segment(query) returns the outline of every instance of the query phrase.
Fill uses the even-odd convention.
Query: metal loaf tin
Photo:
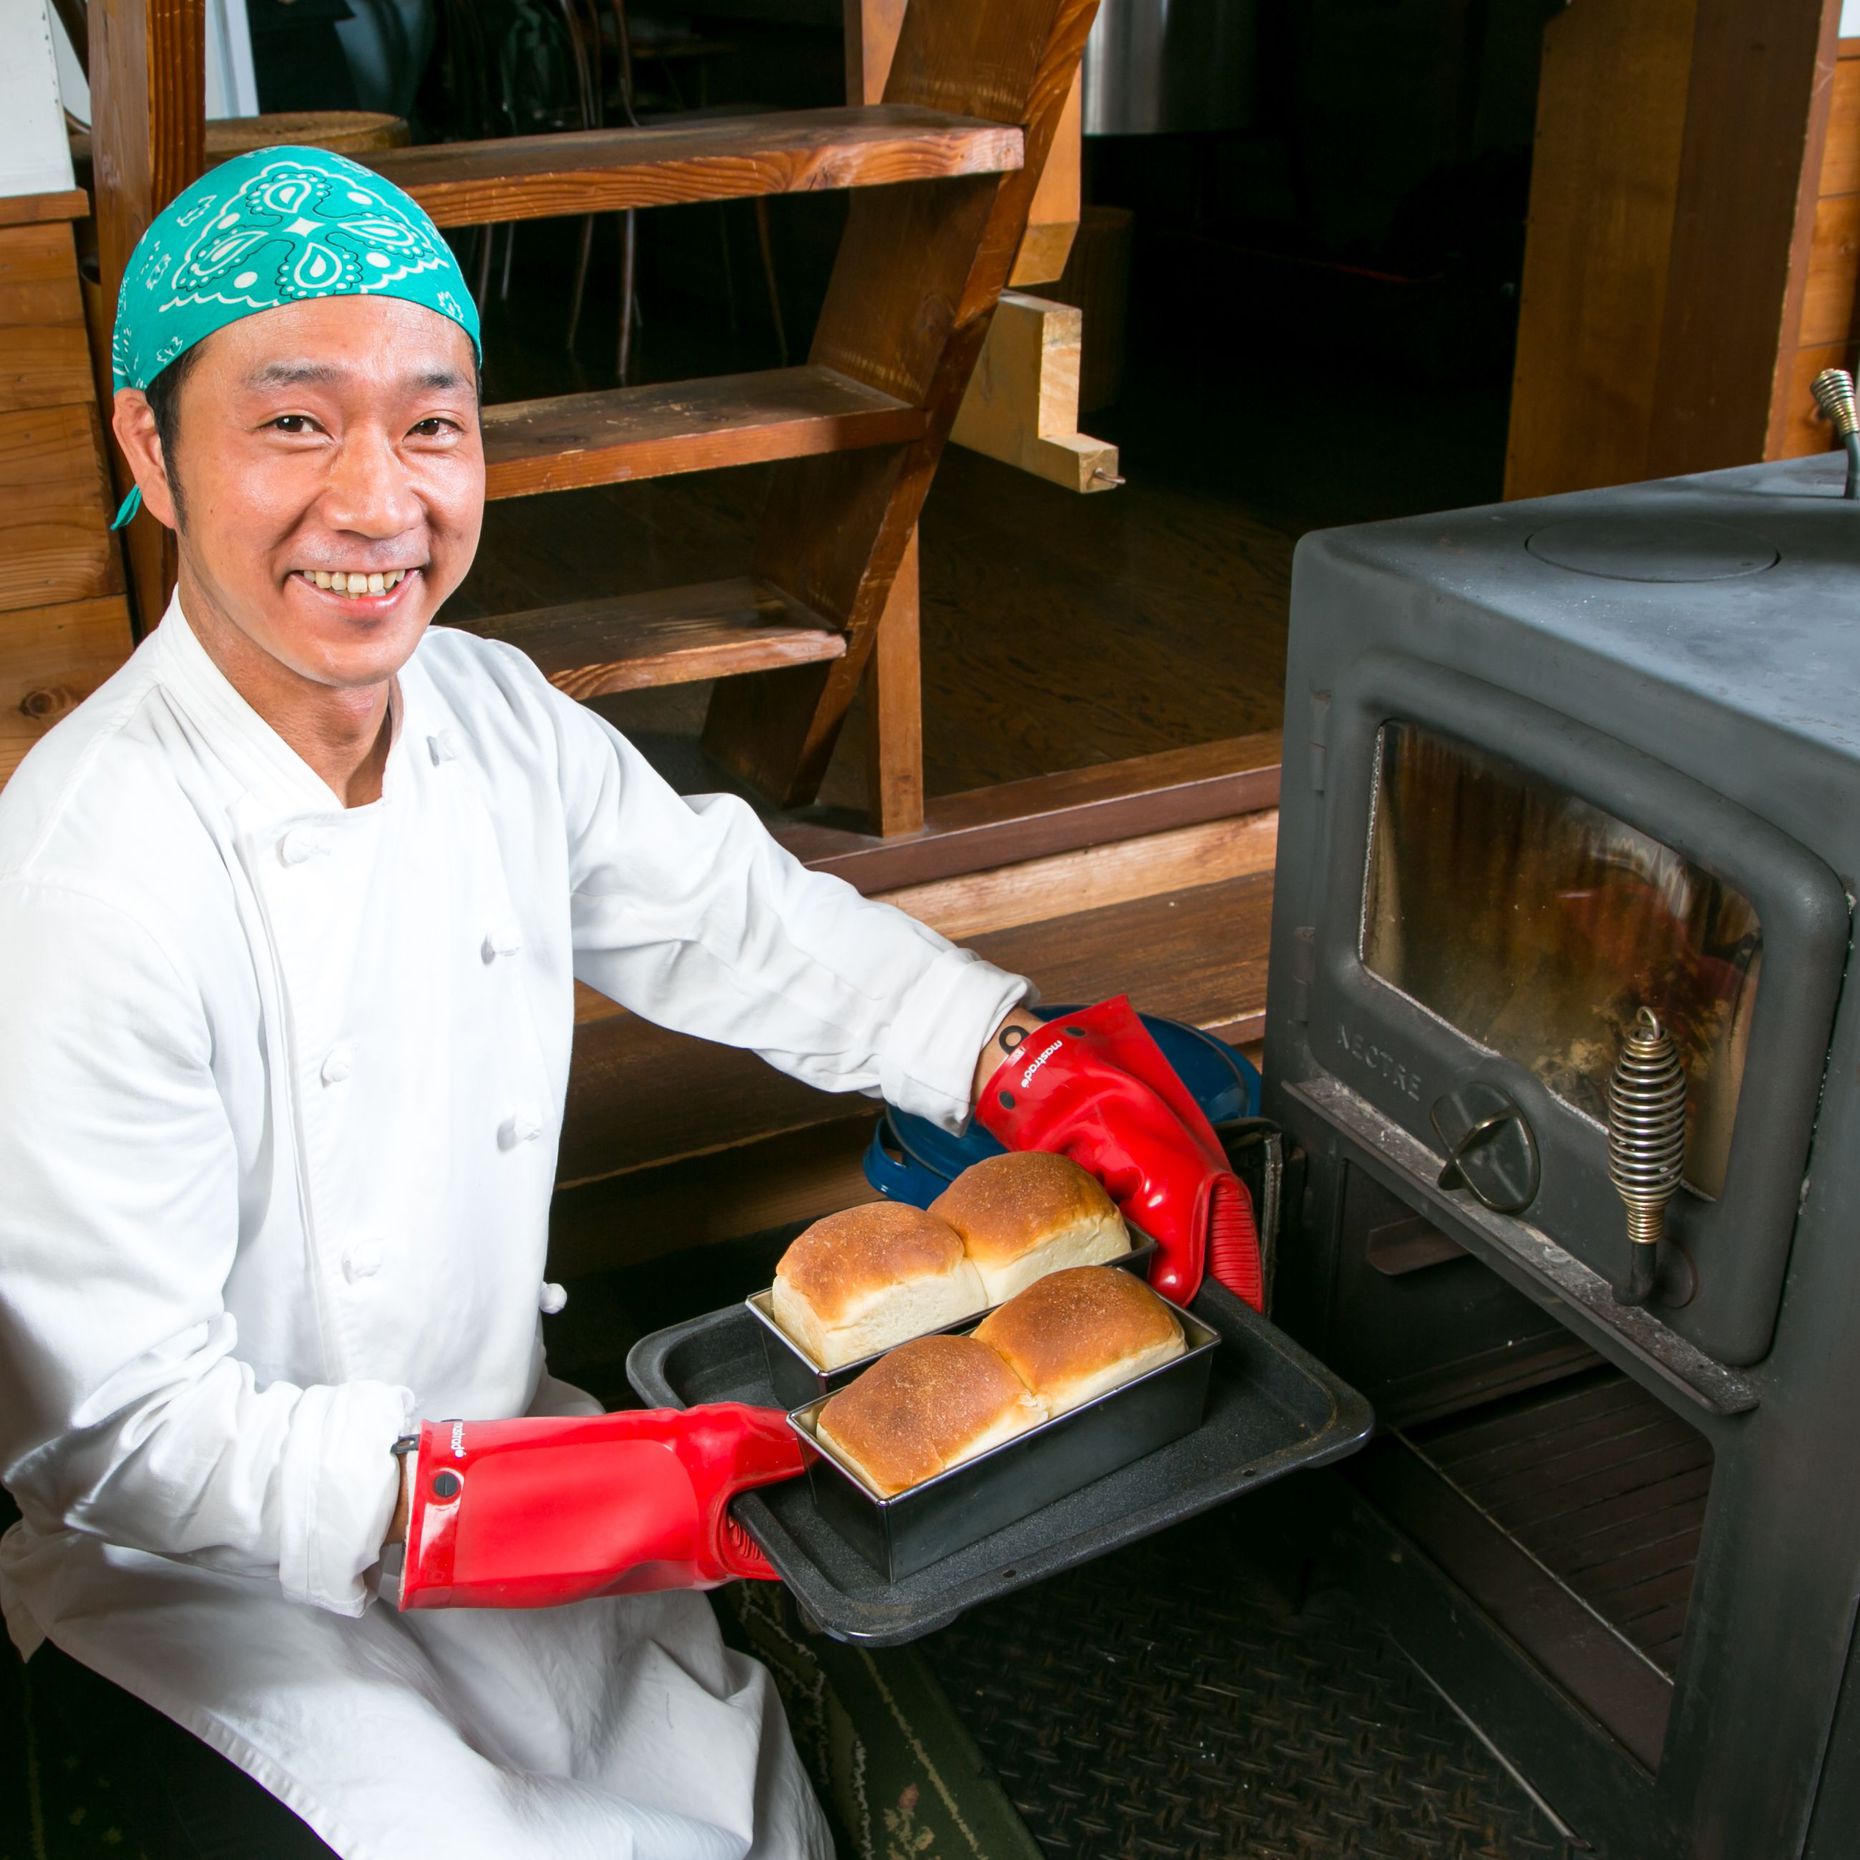
[[[827,1371],[820,1370],[777,1323],[771,1309],[772,1287],[752,1294],[744,1302],[760,1328],[769,1382],[780,1406],[796,1410],[845,1386],[897,1344]],[[1123,1270],[1140,1271],[1146,1276],[1157,1242],[1131,1227],[1131,1252],[1103,1263]],[[999,1306],[993,1304],[967,1314],[923,1335],[946,1334],[972,1328]]]
[[[891,1498],[878,1497],[817,1436],[815,1424],[826,1397],[791,1412],[790,1422],[814,1451],[808,1474],[819,1515],[891,1582],[916,1573],[1066,1495],[1192,1432],[1203,1420],[1218,1333],[1189,1313],[1180,1312],[1187,1347],[1183,1355]]]
[[[1282,1332],[1211,1282],[1194,1302],[1192,1313],[1220,1335],[1222,1347],[1211,1355],[1207,1411],[1200,1427],[911,1575],[890,1582],[821,1515],[809,1482],[801,1478],[743,1494],[731,1508],[768,1556],[806,1616],[834,1639],[873,1646],[902,1644],[941,1628],[976,1606],[1117,1549],[1302,1468],[1325,1465],[1357,1450],[1369,1438],[1373,1417],[1364,1398]],[[628,1357],[627,1379],[647,1405],[681,1407],[715,1400],[774,1405],[756,1323],[739,1303],[641,1338]]]

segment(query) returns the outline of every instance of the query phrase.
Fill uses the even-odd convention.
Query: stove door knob
[[[1536,1138],[1522,1110],[1506,1093],[1488,1084],[1471,1080],[1443,1096],[1431,1106],[1431,1120],[1448,1154],[1437,1182],[1447,1190],[1464,1188],[1489,1210],[1506,1214],[1519,1214],[1536,1199],[1542,1177]]]

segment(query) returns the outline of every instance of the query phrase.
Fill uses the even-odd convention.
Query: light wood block
[[[1112,489],[1118,482],[1118,448],[1077,431],[1083,313],[1076,307],[1010,291],[1002,296],[950,435],[954,442],[1082,494]]]

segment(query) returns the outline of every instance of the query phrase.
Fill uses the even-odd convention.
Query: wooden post
[[[1613,0],[1568,7],[1546,27],[1506,477],[1508,497],[1532,496],[1752,462],[1765,455],[1782,357],[1794,347],[1788,318],[1799,317],[1816,164],[1839,0],[1781,0],[1754,11],[1741,0]]]
[[[919,532],[914,528],[878,626],[870,660],[866,693],[868,712],[868,796],[876,832],[885,837],[921,831],[925,821],[925,796],[923,771],[919,570]]]
[[[105,309],[112,320],[123,273],[135,245],[156,213],[202,172],[204,153],[205,69],[204,0],[92,0],[89,8],[94,207]],[[145,515],[126,532],[137,624],[145,630],[158,622],[173,585],[175,569],[172,534]],[[113,440],[110,449],[117,492],[125,494],[134,479]]]
[[[865,190],[854,199],[809,359],[921,406],[928,415],[924,437],[898,449],[804,459],[783,467],[774,483],[757,546],[756,572],[846,633],[847,653],[838,660],[718,683],[711,700],[704,745],[715,758],[784,806],[804,805],[816,795],[948,433],[1024,230],[1033,193],[1072,86],[1098,0],[947,0],[906,9],[883,100],[1019,122],[1025,127],[1025,167],[1011,174]]]

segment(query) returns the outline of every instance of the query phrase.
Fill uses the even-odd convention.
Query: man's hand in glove
[[[1007,1148],[1063,1153],[1099,1179],[1131,1224],[1159,1242],[1150,1283],[1180,1305],[1193,1300],[1206,1269],[1257,1310],[1264,1300],[1259,1249],[1246,1190],[1232,1173],[1213,1128],[1124,997],[1042,1024],[1017,1013],[992,1037],[990,1052],[1007,1051],[978,1093],[975,1116]]]
[[[723,1402],[680,1411],[625,1411],[591,1417],[425,1422],[419,1431],[417,1459],[404,1478],[406,1562],[401,1579],[401,1607],[479,1606],[505,1608],[544,1606],[604,1595],[712,1587],[737,1577],[774,1579],[776,1573],[727,1508],[737,1493],[799,1475],[804,1464],[799,1443],[780,1412]]]

